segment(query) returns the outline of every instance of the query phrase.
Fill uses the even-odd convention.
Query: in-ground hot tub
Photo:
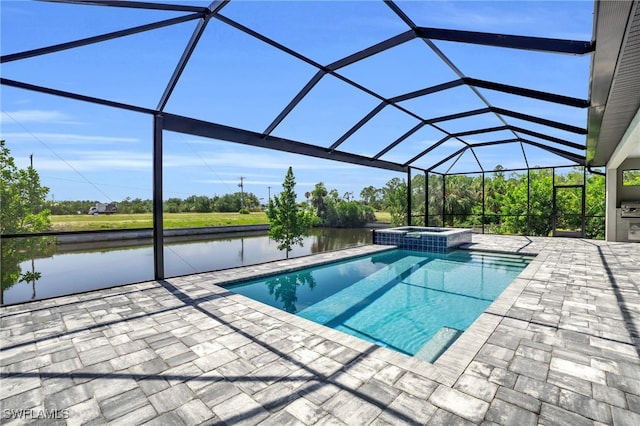
[[[406,226],[397,228],[379,229],[374,231],[373,240],[374,244],[388,245],[394,245],[404,249],[444,253],[463,244],[472,242],[472,233],[471,229],[429,227]]]

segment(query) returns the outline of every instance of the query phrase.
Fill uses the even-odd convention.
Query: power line
[[[114,200],[90,180],[63,158],[43,141],[40,139],[23,125],[15,119],[12,115],[5,111],[1,111],[7,116],[27,133],[46,148],[56,157],[65,164],[77,174],[86,182],[92,186],[109,200],[113,202]]]
[[[211,171],[220,182],[226,187],[229,192],[231,192],[231,189],[223,179],[217,174],[215,170],[205,159],[200,152],[196,150],[190,142],[186,139],[181,138],[184,143],[188,145],[191,150],[195,153],[209,171]]]
[[[151,193],[152,189],[148,187],[138,187],[127,185],[122,185],[110,183],[96,182],[97,185],[105,186],[115,188],[122,188],[134,190],[145,191]],[[51,180],[57,180],[80,183],[85,182],[80,180],[49,175],[44,173],[40,173],[40,176],[44,178],[45,177]],[[192,195],[185,192],[184,194]]]

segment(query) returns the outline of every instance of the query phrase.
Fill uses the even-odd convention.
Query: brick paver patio
[[[228,292],[215,283],[376,251],[384,247],[367,246],[251,267],[150,282],[1,308],[0,351],[2,424],[156,424],[160,425],[235,424],[252,425],[467,424],[538,425],[640,424],[640,245],[586,240],[475,235],[470,248],[535,254],[539,255],[475,324],[433,365],[382,348]],[[38,417],[57,417],[39,421]]]

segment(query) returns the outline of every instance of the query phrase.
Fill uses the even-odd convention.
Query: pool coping
[[[269,266],[269,270],[252,273],[246,269],[255,269],[248,267],[243,267],[240,275],[229,279],[218,279],[212,283],[221,291],[226,293],[225,297],[236,298],[243,304],[271,317],[287,317],[286,322],[362,353],[366,352],[379,359],[447,386],[452,386],[463,373],[498,326],[504,315],[511,308],[545,260],[538,254],[529,252],[523,253],[505,250],[491,250],[472,248],[472,244],[455,249],[488,253],[525,255],[534,257],[519,275],[433,364],[369,342],[268,305],[237,293],[231,293],[226,287],[243,281],[258,279],[285,272],[292,272],[309,267],[314,267],[397,249],[397,246],[370,244],[356,247],[264,264]]]

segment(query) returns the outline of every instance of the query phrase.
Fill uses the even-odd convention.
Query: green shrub
[[[341,228],[360,227],[369,222],[375,221],[375,215],[373,209],[369,206],[357,201],[348,201],[340,200],[336,202],[326,203],[321,222],[324,226]]]

